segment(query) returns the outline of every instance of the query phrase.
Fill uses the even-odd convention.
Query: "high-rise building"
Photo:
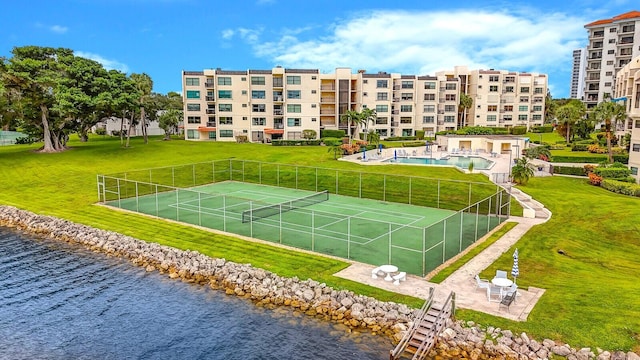
[[[502,127],[542,125],[544,120],[544,104],[547,87],[547,75],[488,70],[468,71],[466,67],[457,67],[452,71],[437,72],[435,76],[409,75],[383,72],[371,73],[361,70],[353,73],[350,68],[339,68],[333,73],[322,74],[316,69],[288,69],[277,67],[270,70],[229,71],[225,70],[183,71],[184,117],[185,138],[189,140],[202,140],[268,142],[279,139],[302,139],[304,130],[314,130],[318,136],[323,129],[340,129],[349,134],[355,131],[375,131],[382,138],[401,136],[414,136],[419,129],[428,135],[469,125]],[[375,109],[376,121],[363,127],[353,128],[341,116],[348,110],[360,111],[364,108]],[[474,99],[471,108],[463,109],[459,107],[461,93],[466,93]]]
[[[640,11],[631,11],[608,19],[598,20],[585,25],[588,33],[587,59],[585,69],[585,82],[584,101],[588,109],[594,108],[597,104],[613,94],[616,72],[640,54]]]
[[[572,73],[570,91],[570,98],[582,100],[584,94],[585,80],[585,72],[586,60],[587,48],[577,49],[573,51],[573,58]]]
[[[633,59],[618,71],[616,78],[616,84],[615,99],[618,101],[624,101],[626,108],[628,118],[626,122],[622,124],[623,130],[631,130],[631,136],[629,152],[629,168],[639,184],[640,182],[640,176],[639,172],[640,166],[640,56]]]

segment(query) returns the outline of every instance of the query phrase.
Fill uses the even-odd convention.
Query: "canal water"
[[[52,240],[36,238],[0,227],[0,359],[317,359],[387,359],[392,343],[382,336],[349,333],[342,326],[312,318],[285,308],[270,310],[257,307],[250,301],[227,295],[220,291],[171,279],[156,272],[148,273],[124,260],[94,253],[80,247]]]

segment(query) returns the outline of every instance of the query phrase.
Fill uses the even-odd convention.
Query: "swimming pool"
[[[451,157],[442,159],[438,159],[418,157],[413,157],[407,158],[401,157],[384,160],[383,162],[392,163],[424,165],[434,165],[455,166],[465,170],[468,169],[470,162],[473,161],[475,170],[486,170],[491,168],[494,162],[480,157],[465,157],[453,156]]]

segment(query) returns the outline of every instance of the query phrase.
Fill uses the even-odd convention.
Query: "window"
[[[537,87],[536,87],[534,91],[535,94],[542,94],[543,92],[543,88]]]
[[[186,85],[189,86],[199,86],[199,78],[186,78]]]
[[[638,175],[638,168],[636,167],[632,167],[634,166],[630,167],[631,173],[631,175]]]
[[[222,138],[232,138],[233,136],[233,130],[219,130],[219,136]]]
[[[198,91],[188,90],[187,92],[186,90],[186,95],[187,99],[199,99],[200,97],[200,91]]]
[[[424,87],[424,89],[436,89],[436,83],[434,82],[425,82]]]
[[[608,43],[611,44],[616,42],[616,39],[609,39]]]
[[[612,33],[617,32],[617,28],[611,28],[609,29],[610,33]]]
[[[262,117],[256,117],[252,118],[252,125],[259,126],[264,126],[266,123],[266,118]]]
[[[435,105],[424,105],[423,110],[423,112],[427,113],[431,113],[435,112]]]
[[[505,88],[505,92],[509,93],[513,93],[514,91],[514,87],[512,86],[506,86]]]
[[[292,113],[301,113],[301,104],[287,104],[287,112]]]
[[[387,88],[388,86],[388,80],[377,80],[377,88]]]
[[[610,60],[606,62],[606,65],[613,65],[614,63],[614,61],[612,60]]]
[[[301,97],[301,91],[299,90],[288,90],[287,93],[287,99],[300,99]]]
[[[266,96],[266,92],[264,91],[259,91],[253,90],[252,93],[252,99],[265,99]]]
[[[388,93],[384,92],[379,92],[378,91],[376,100],[388,100]]]
[[[504,115],[503,117],[504,121],[512,121],[513,118],[512,115]]]
[[[316,122],[317,120],[317,118],[313,117],[315,118],[311,118],[312,123],[313,122]]]
[[[537,105],[533,106],[533,111],[542,111],[542,106],[540,105]]]
[[[230,90],[219,90],[218,93],[218,98],[221,99],[231,99],[232,97],[232,91]]]
[[[252,112],[266,112],[266,105],[264,104],[252,104]]]
[[[519,100],[521,102],[529,102],[529,97],[527,96],[521,96]]]
[[[607,76],[612,76],[613,75],[612,71],[609,71],[604,74]]]
[[[218,85],[232,85],[231,77],[218,77]]]
[[[401,88],[404,89],[413,89],[413,81],[401,81]]]
[[[529,89],[531,88],[528,87],[521,87],[520,90],[521,93],[529,93]]]
[[[407,101],[408,100],[413,100],[413,93],[402,93],[401,96],[401,100]]]
[[[540,114],[536,114],[532,115],[532,120],[534,121],[538,121],[542,120],[542,115]]]
[[[445,89],[448,90],[456,90],[457,86],[457,84],[455,83],[448,83],[445,85]]]
[[[635,126],[634,127],[638,129],[640,128],[640,120],[636,120],[635,122]]]
[[[197,139],[198,137],[198,135],[197,130],[193,129],[189,129],[188,131],[187,129],[187,139]]]
[[[367,79],[363,79],[363,84],[368,84],[368,80]]]
[[[301,118],[287,118],[287,126],[292,127],[297,127],[301,126]]]
[[[243,108],[246,108],[247,106],[246,102],[245,104],[244,102],[242,105]]]
[[[317,78],[317,76],[312,76],[311,78],[312,80],[316,80]]]
[[[523,112],[529,111],[528,110],[528,106],[526,105],[521,105],[518,107],[518,111]]]
[[[315,90],[311,90],[311,94],[315,94],[318,92]]]
[[[401,105],[400,110],[402,112],[412,112],[412,105]]]
[[[200,111],[200,104],[196,103],[188,103],[187,106],[187,111]]]
[[[640,152],[640,143],[636,144],[632,144],[632,151],[635,152]]]
[[[410,117],[401,117],[400,119],[400,123],[405,124],[411,124],[412,122],[412,118]]]
[[[445,109],[444,107],[445,112],[455,112],[456,110],[456,105],[445,105]]]
[[[311,104],[311,108],[316,108],[317,106],[317,104],[313,103],[315,104]],[[363,107],[367,107],[365,106],[363,105]]]
[[[376,113],[379,113],[388,112],[388,105],[376,105]]]
[[[613,50],[608,50],[607,54],[614,54],[615,51]]]
[[[286,80],[288,85],[300,85],[301,83],[301,77],[299,76],[287,76]]]
[[[247,95],[247,90],[242,90],[241,93],[243,95]]]
[[[387,136],[388,133],[387,129],[376,129],[376,133],[378,133],[381,137],[383,136]]]
[[[293,131],[295,132],[287,132],[287,139],[290,140],[300,140],[302,137],[302,132],[298,131]]]
[[[492,82],[498,82],[499,80],[499,76],[497,75],[490,75],[489,77],[489,81]]]
[[[201,122],[201,117],[197,116],[187,116],[188,124],[200,124]]]
[[[423,120],[422,122],[426,124],[427,123],[434,123],[435,121],[435,117],[433,116],[423,116]]]
[[[444,122],[449,123],[453,123],[455,122],[455,118],[457,117],[453,116],[444,116]]]
[[[521,121],[526,121],[528,120],[528,116],[526,114],[522,114],[518,116],[518,120]]]
[[[211,140],[215,140],[216,138],[216,131],[211,131],[209,132],[208,133],[208,138]]]
[[[377,117],[376,120],[376,125],[388,124],[388,118],[386,117]]]
[[[448,101],[456,101],[457,95],[455,94],[446,94],[445,96],[445,100]]]
[[[613,84],[610,82],[605,82],[604,85],[605,87],[609,87]]]
[[[488,105],[487,110],[489,112],[496,112],[497,110],[497,105]]]
[[[498,86],[496,85],[492,85],[490,86],[489,87],[489,91],[492,92],[498,92]]]
[[[246,81],[246,77],[241,77],[241,81]]]
[[[495,122],[497,119],[497,115],[487,115],[487,117],[486,121],[489,122]]]
[[[265,85],[265,77],[263,76],[252,76],[251,79],[251,85]]]
[[[232,104],[219,104],[219,111],[222,112],[231,112],[232,110]]]
[[[232,125],[233,123],[232,117],[220,117],[219,120],[219,124],[222,125]]]
[[[435,101],[435,94],[424,94],[424,100],[427,101]]]
[[[508,112],[513,111],[513,105],[505,105],[504,107],[504,111]]]

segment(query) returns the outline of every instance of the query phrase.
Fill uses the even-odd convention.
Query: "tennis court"
[[[105,204],[124,209],[278,243],[294,247],[377,265],[388,263],[401,264],[402,270],[419,275],[424,275],[471,244],[501,222],[501,217],[479,214],[480,208],[492,208],[478,203],[464,212],[332,194],[327,191],[318,192],[225,180],[220,182],[184,189],[130,180],[118,179],[113,183],[107,182],[102,185],[105,192],[116,189],[119,195]]]

